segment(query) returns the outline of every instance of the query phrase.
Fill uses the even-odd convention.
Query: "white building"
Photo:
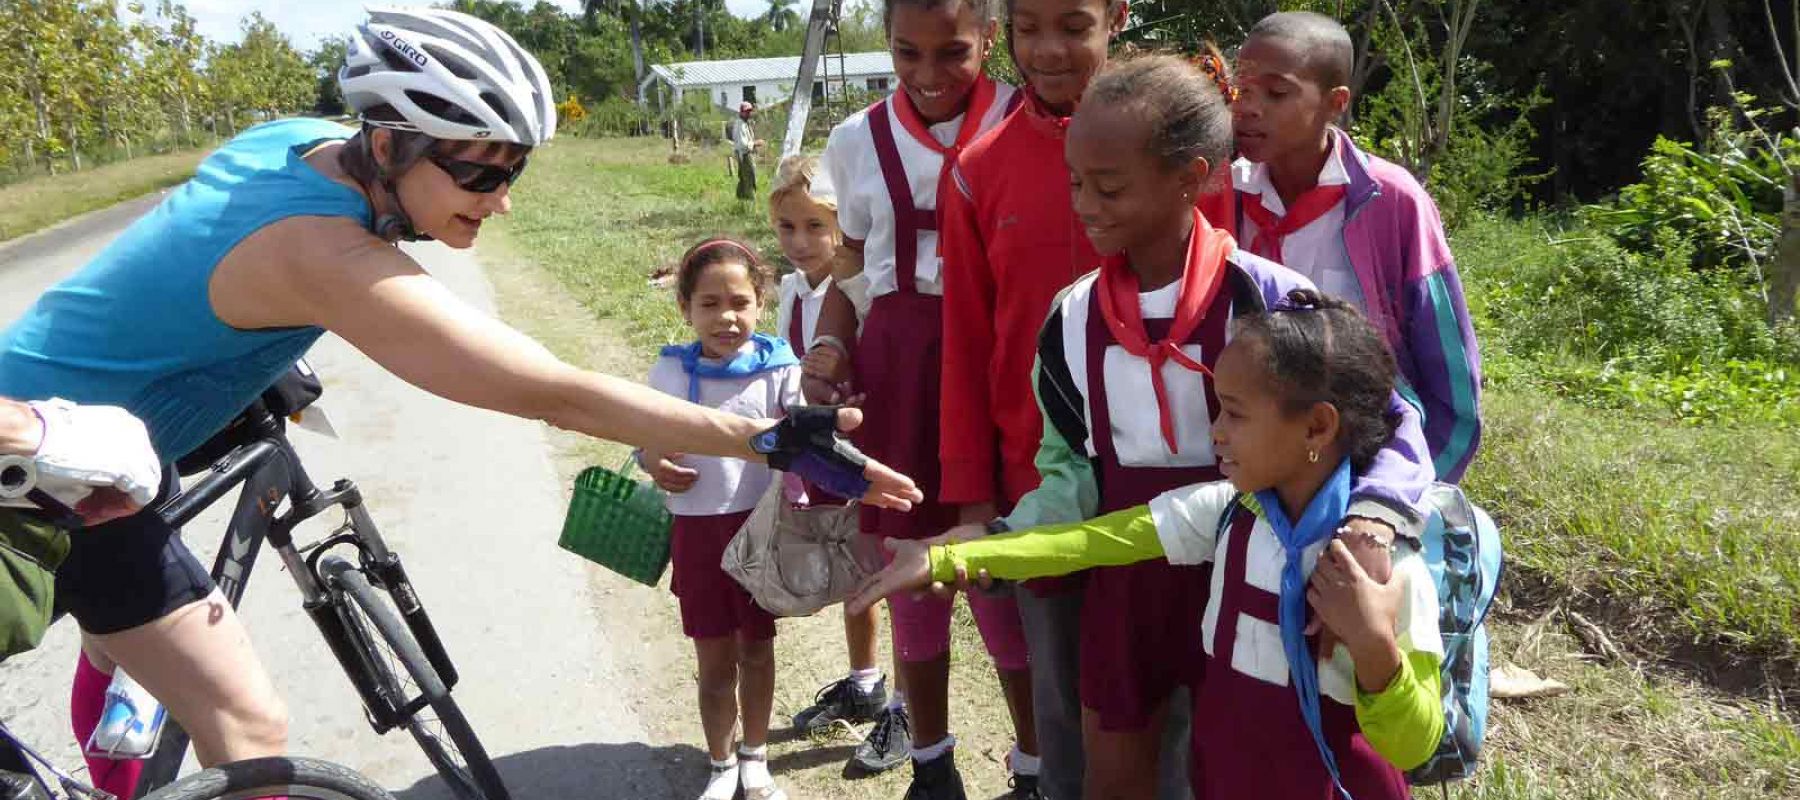
[[[733,113],[741,102],[749,101],[760,107],[788,99],[797,79],[801,56],[686,62],[653,66],[645,81],[646,96],[653,97],[660,108],[670,101],[679,104],[687,93],[704,93],[715,107]],[[813,95],[815,103],[824,100],[825,80],[828,71],[833,93],[840,84],[885,94],[898,85],[890,52],[844,53],[841,64],[836,54],[823,55],[815,76]]]

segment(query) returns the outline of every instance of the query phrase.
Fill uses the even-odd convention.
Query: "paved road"
[[[673,796],[640,721],[627,703],[638,633],[596,620],[585,567],[554,545],[565,501],[542,426],[452,404],[394,379],[343,342],[329,335],[311,354],[327,385],[323,403],[344,438],[336,442],[300,430],[293,435],[311,474],[324,486],[337,477],[351,477],[363,487],[376,521],[407,566],[463,676],[455,693],[518,798],[652,798]],[[290,703],[292,752],[337,761],[359,769],[407,800],[449,797],[405,733],[377,737],[367,725],[351,689],[299,605],[294,588],[273,556],[259,559],[242,611],[260,654]],[[54,628],[42,649],[0,665],[0,718],[67,768],[81,765],[67,729],[68,682],[78,638],[72,621]],[[157,201],[153,195],[0,246],[0,318],[10,322],[45,287],[76,268]],[[428,244],[409,251],[464,298],[492,310],[491,289],[474,255]],[[187,529],[187,541],[209,561],[223,531],[224,510],[215,510]]]

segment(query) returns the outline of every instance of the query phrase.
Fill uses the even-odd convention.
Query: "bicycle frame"
[[[319,572],[319,561],[330,549],[342,545],[356,548],[360,565],[374,582],[388,590],[407,625],[448,689],[456,684],[458,676],[397,555],[387,548],[365,506],[359,490],[350,480],[339,480],[325,492],[314,485],[288,439],[283,424],[259,403],[245,414],[255,438],[221,458],[199,482],[155,509],[173,527],[185,525],[237,487],[243,486],[212,569],[213,578],[234,609],[238,606],[264,542],[272,546],[301,593],[304,608],[356,689],[376,734],[383,734],[404,722],[427,704],[424,698],[393,697],[381,689],[362,650],[354,643],[335,596]],[[190,744],[186,733],[171,719],[166,723],[156,752],[146,765],[138,786],[140,797],[174,781]],[[347,520],[322,539],[297,548],[292,535],[294,528],[334,507],[344,509]]]

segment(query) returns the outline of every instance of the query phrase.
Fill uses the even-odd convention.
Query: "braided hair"
[[[1239,318],[1234,324],[1233,339],[1259,342],[1266,378],[1286,413],[1301,414],[1319,403],[1331,403],[1340,417],[1338,440],[1343,445],[1355,471],[1364,470],[1392,437],[1400,419],[1388,411],[1398,368],[1384,338],[1352,303],[1309,289],[1295,289],[1269,310]]]

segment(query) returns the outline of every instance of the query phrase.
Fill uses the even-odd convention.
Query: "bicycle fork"
[[[447,690],[453,687],[459,677],[439,636],[407,574],[398,555],[388,550],[364,505],[359,490],[348,480],[339,480],[332,489],[297,503],[292,522],[281,520],[277,526],[291,526],[334,505],[342,507],[349,517],[346,528],[322,541],[300,569],[310,577],[321,576],[320,558],[331,545],[348,544],[358,551],[359,565],[375,584],[389,592],[403,620]],[[388,697],[377,680],[374,666],[368,663],[364,649],[356,642],[344,617],[346,601],[315,577],[313,593],[303,584],[304,608],[315,623],[363,701],[376,733],[385,733],[404,722],[427,704],[427,698]]]

